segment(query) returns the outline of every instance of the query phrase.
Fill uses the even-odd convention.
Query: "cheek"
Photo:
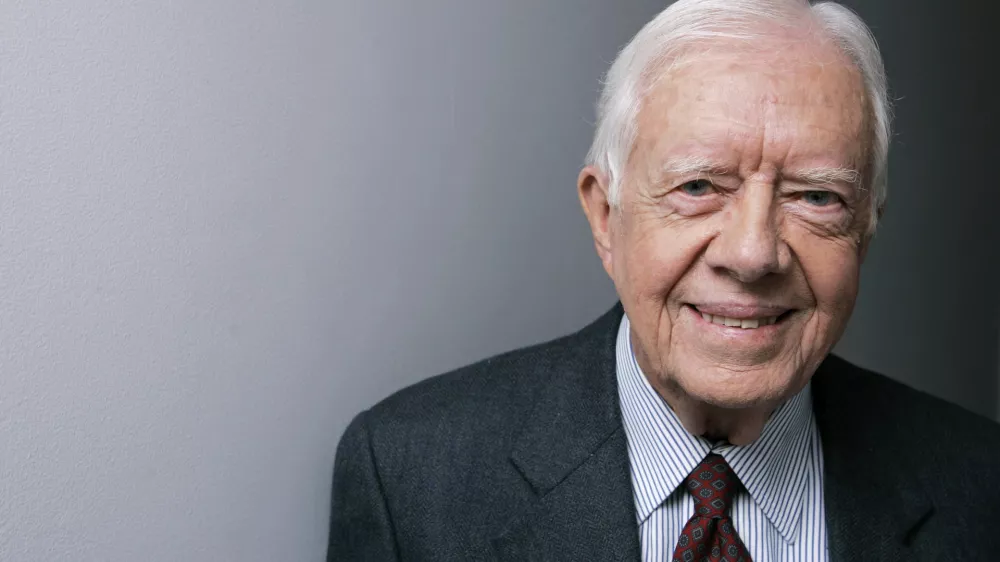
[[[621,281],[637,299],[662,301],[691,268],[711,237],[710,230],[706,225],[681,224],[662,218],[632,219],[631,224],[626,224],[620,240],[620,277],[615,281]]]
[[[793,247],[815,300],[817,311],[830,322],[837,325],[845,324],[852,311],[858,290],[860,259],[857,246],[851,242],[843,240],[824,239],[809,235],[799,238]]]

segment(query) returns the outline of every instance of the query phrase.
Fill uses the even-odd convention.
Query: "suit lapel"
[[[614,340],[622,312],[620,305],[580,333],[567,339],[552,363],[555,372],[541,394],[511,454],[511,461],[536,493],[536,502],[506,526],[492,542],[499,560],[521,561],[596,560],[608,561],[640,560],[638,530],[630,481],[627,446],[620,414],[615,373]]]
[[[815,414],[822,441],[824,460],[824,494],[831,560],[837,562],[856,560],[919,560],[922,553],[912,548],[915,539],[935,511],[912,466],[906,466],[905,457],[892,453],[902,443],[895,434],[905,420],[887,419],[882,404],[867,403],[864,382],[858,379],[853,368],[831,355],[818,370],[813,380]]]

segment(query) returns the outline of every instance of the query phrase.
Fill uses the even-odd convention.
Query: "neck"
[[[734,445],[746,445],[759,438],[768,419],[775,409],[773,405],[758,406],[746,408],[724,408],[700,401],[687,394],[677,385],[663,382],[655,377],[646,375],[651,385],[674,412],[685,429],[692,434],[700,436],[712,441],[726,441]]]
[[[754,405],[742,408],[724,407],[705,402],[687,393],[677,382],[666,376],[658,376],[659,371],[653,368],[649,360],[633,340],[632,348],[641,371],[655,391],[662,397],[678,418],[685,429],[691,434],[703,437],[711,441],[726,441],[734,445],[746,445],[759,438],[768,419],[779,404],[770,403]]]

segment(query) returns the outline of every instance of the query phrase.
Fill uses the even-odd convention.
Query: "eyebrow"
[[[845,184],[855,186],[859,185],[862,177],[861,173],[857,169],[842,167],[820,167],[804,168],[782,173],[782,177],[793,180],[816,185]],[[673,176],[696,175],[723,175],[728,174],[732,171],[728,166],[710,158],[702,156],[687,156],[669,160],[661,167],[661,171],[665,174]]]
[[[709,158],[701,156],[687,156],[671,159],[665,162],[661,168],[661,172],[667,175],[675,175],[679,176],[684,175],[703,174],[710,175],[714,174],[719,175],[730,173],[729,167]]]
[[[829,167],[815,167],[796,170],[791,173],[783,174],[783,177],[808,183],[818,185],[824,185],[841,183],[856,186],[860,184],[862,174],[858,171],[851,168]]]

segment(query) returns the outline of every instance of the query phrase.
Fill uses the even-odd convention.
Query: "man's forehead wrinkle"
[[[711,163],[712,167],[719,169],[733,169],[739,164],[739,151],[733,146],[730,136],[724,132],[700,130],[696,131],[675,143],[666,144],[658,148],[657,152],[663,162],[661,169],[679,168],[678,162],[687,162],[700,161],[704,163]]]
[[[756,108],[751,104],[734,103],[730,100],[720,99],[720,111],[711,111],[696,107],[676,107],[674,115],[685,114],[679,119],[689,121],[691,130],[685,136],[709,146],[725,143],[739,143],[766,133],[771,135],[773,140],[785,140],[799,129],[805,129],[831,136],[842,142],[852,143],[863,136],[865,117],[861,107],[845,107],[833,118],[818,119],[810,115],[811,104],[792,101],[777,103],[771,102],[782,97],[761,96],[762,102]],[[670,135],[669,127],[662,132]],[[793,109],[791,113],[783,109]]]
[[[780,92],[783,88],[777,83],[784,78],[773,77],[774,87],[760,92],[752,92],[734,76],[727,78],[725,87],[721,88],[716,84],[711,87],[704,87],[711,83],[708,79],[699,79],[689,84],[679,84],[675,87],[676,93],[674,97],[677,102],[695,102],[699,104],[722,103],[733,105],[732,92],[744,90],[746,94],[742,99],[745,104],[767,105],[791,107],[806,107],[819,106],[832,108],[841,107],[863,107],[865,99],[858,89],[839,83],[834,88],[816,88],[810,81],[802,80],[794,86],[791,92]]]
[[[847,136],[830,148],[800,147],[792,138],[787,142],[765,139],[766,135],[746,134],[735,135],[730,132],[705,130],[696,131],[681,141],[652,148],[651,176],[658,179],[700,172],[717,175],[737,175],[744,178],[758,175],[764,171],[792,178],[803,177],[823,184],[827,178],[831,182],[853,183],[846,180],[855,177],[863,158],[853,147],[854,143]]]
[[[749,177],[769,169],[780,175],[784,169],[854,169],[863,167],[867,117],[862,83],[856,69],[839,63],[834,67],[808,63],[785,54],[778,55],[781,64],[768,65],[766,57],[743,64],[730,53],[728,58],[720,56],[705,64],[687,66],[647,93],[640,108],[636,149],[642,154],[643,170],[650,181],[663,182],[672,168],[676,171],[678,160],[701,159],[704,170],[727,171],[725,175]],[[820,53],[824,65],[829,56]]]

